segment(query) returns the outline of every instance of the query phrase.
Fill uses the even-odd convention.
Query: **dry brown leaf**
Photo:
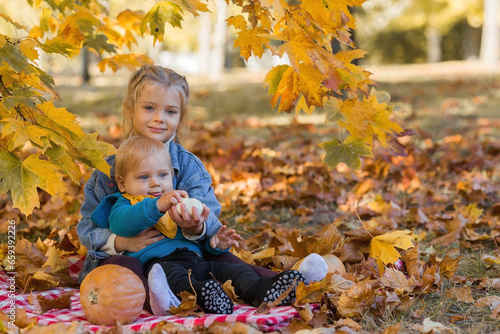
[[[152,332],[152,334],[191,334],[193,331],[193,329],[185,326],[181,324],[172,322],[170,321],[163,321],[156,325]]]
[[[462,287],[454,287],[450,289],[446,290],[445,295],[453,300],[461,301],[467,303],[473,303],[474,301],[472,294],[471,288],[468,286],[464,286]]]
[[[59,280],[51,274],[41,270],[35,272],[32,276],[30,276],[24,288],[27,291],[42,291],[50,289],[59,286]]]
[[[47,258],[37,247],[26,239],[22,238],[21,240],[17,241],[15,249],[16,255],[17,255],[16,268],[25,268],[29,270],[32,268],[40,268],[46,262]]]
[[[474,304],[475,307],[483,307],[488,306],[492,312],[491,317],[492,318],[496,318],[499,316],[500,310],[500,296],[490,296],[482,298],[481,298],[477,300]]]
[[[411,293],[418,284],[414,277],[408,278],[400,271],[394,268],[387,268],[383,275],[381,275],[379,279],[383,286],[393,289],[398,295],[402,295],[407,293]]]
[[[421,333],[426,334],[434,334],[451,333],[455,333],[455,329],[454,331],[453,329],[443,325],[442,323],[436,322],[433,321],[428,318],[425,318],[422,325],[423,325]]]
[[[453,323],[460,321],[463,321],[467,318],[463,316],[454,315],[450,317],[450,321]]]
[[[197,304],[196,296],[193,294],[186,291],[183,291],[179,294],[181,298],[181,304],[177,307],[172,307],[169,311],[169,313],[183,317],[187,316],[196,315],[196,310],[198,309]]]
[[[47,253],[45,254],[47,257],[47,261],[41,266],[44,267],[50,267],[52,273],[58,273],[56,272],[66,273],[69,275],[67,259],[61,257],[61,256],[58,250],[55,246],[51,246],[50,248],[49,246]]]
[[[402,253],[401,259],[405,265],[406,271],[410,277],[414,277],[418,278],[422,276],[423,272],[422,262],[419,259],[419,246],[417,243],[416,247],[411,248]]]
[[[45,326],[41,326],[31,327],[26,330],[23,334],[87,334],[90,332],[85,329],[85,323],[77,321],[73,321],[70,325],[61,323],[53,324]],[[105,334],[104,332],[101,334]]]
[[[332,293],[341,293],[347,291],[353,286],[356,284],[353,281],[349,280],[338,274],[332,274],[330,278],[329,285],[331,294]]]
[[[222,288],[234,303],[241,303],[242,301],[236,294],[232,285],[232,281],[230,279],[222,284]]]
[[[25,309],[21,307],[17,307],[16,310],[14,324],[21,329],[30,326],[35,326],[38,324],[36,315],[35,317],[28,318],[27,314]]]
[[[375,296],[374,288],[379,284],[376,280],[365,280],[360,282],[359,282],[347,291],[342,293],[339,300],[338,310],[341,315],[345,317],[349,317],[362,316],[362,314],[370,309],[372,303]]]
[[[309,304],[307,304],[303,307],[298,309],[300,318],[306,322],[308,322],[308,323],[313,319],[314,315],[314,314]]]
[[[329,291],[329,286],[326,282],[320,281],[316,282],[306,285],[302,282],[299,283],[296,289],[296,295],[297,301],[295,302],[299,305],[302,305],[310,303],[320,302],[323,295]]]
[[[258,334],[263,333],[254,327],[248,324],[240,322],[236,322],[232,323],[228,322],[220,322],[214,321],[207,329],[207,334]]]
[[[37,299],[41,308],[42,314],[52,309],[70,309],[71,302],[71,298],[75,291],[68,291],[61,294],[56,298],[46,298],[40,295],[37,295]]]
[[[445,278],[451,278],[454,274],[458,268],[461,256],[458,257],[454,259],[451,259],[447,253],[439,265],[440,271],[440,275]]]
[[[479,288],[492,288],[498,290],[500,290],[500,278],[491,278],[486,277],[482,278],[480,283],[479,284]]]
[[[382,334],[398,334],[401,327],[401,322],[400,322],[395,325],[385,328]]]

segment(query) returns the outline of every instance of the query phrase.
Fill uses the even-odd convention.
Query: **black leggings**
[[[208,280],[214,279],[222,284],[230,279],[237,295],[246,303],[252,305],[256,297],[256,292],[261,283],[270,279],[266,277],[262,277],[246,265],[232,263],[207,261],[196,253],[185,248],[178,248],[172,253],[164,257],[151,260],[144,267],[146,277],[153,265],[157,263],[161,265],[163,269],[172,292],[176,295],[183,291],[199,294],[202,288]]]

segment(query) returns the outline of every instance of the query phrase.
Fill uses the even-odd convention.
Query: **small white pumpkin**
[[[192,208],[194,207],[196,208],[198,213],[201,215],[201,214],[203,210],[203,205],[198,199],[194,198],[185,198],[182,202],[177,204],[176,207],[178,214],[182,214],[181,204],[185,205],[189,215],[193,217]]]
[[[305,276],[306,280],[306,284],[316,281],[320,281],[326,276],[328,269],[328,265],[324,258],[320,255],[316,253],[312,253],[303,259],[298,268],[299,271]]]

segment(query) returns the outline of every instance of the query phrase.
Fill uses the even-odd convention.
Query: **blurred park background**
[[[400,106],[400,114],[396,113],[403,121],[419,119],[418,126],[433,135],[442,135],[443,126],[454,125],[471,118],[493,122],[493,135],[497,136],[498,106],[500,101],[498,56],[500,11],[499,0],[368,0],[360,7],[351,7],[357,21],[357,30],[352,33],[358,47],[368,53],[357,63],[371,72],[380,89],[391,94],[393,102]],[[248,62],[239,57],[239,50],[233,48],[235,33],[225,22],[226,17],[237,14],[235,7],[227,6],[225,0],[209,1],[210,12],[196,17],[186,14],[182,23],[182,29],[167,27],[164,41],[153,44],[150,35],[130,50],[144,52],[158,64],[172,68],[186,75],[192,88],[191,115],[195,120],[216,121],[228,118],[254,117],[275,122],[285,122],[304,117],[313,122],[322,123],[321,115],[279,115],[270,108],[268,92],[263,86],[264,75],[275,65],[287,63],[287,59],[266,54],[261,58],[251,57]],[[81,125],[89,132],[99,130],[102,136],[120,138],[121,99],[130,71],[126,69],[101,73],[96,65],[100,59],[93,53],[86,50],[72,59],[41,54],[40,67],[54,78],[64,106],[73,113],[81,117]],[[26,2],[9,0],[0,2],[0,11],[29,28],[37,16]],[[103,2],[111,12],[125,7],[145,11],[155,4],[153,0],[108,0]],[[0,28],[11,29],[3,21]]]

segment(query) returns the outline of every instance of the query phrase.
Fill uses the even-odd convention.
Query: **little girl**
[[[198,198],[208,208],[199,213],[194,208],[192,218],[184,205],[180,214],[174,212],[170,217],[183,230],[201,231],[189,237],[193,240],[201,240],[214,237],[222,225],[217,218],[222,208],[215,195],[210,175],[199,158],[188,151],[179,144],[180,132],[187,122],[187,107],[189,95],[189,88],[184,76],[179,75],[175,71],[158,66],[144,66],[131,76],[123,104],[123,119],[125,138],[135,135],[148,137],[162,141],[169,150],[173,171],[173,188],[186,191],[191,198]],[[77,230],[81,242],[88,250],[84,265],[79,278],[81,282],[89,272],[98,266],[106,264],[116,264],[129,268],[140,277],[147,291],[146,296],[145,309],[151,312],[149,288],[141,263],[136,259],[122,254],[126,252],[137,252],[150,245],[164,239],[155,228],[149,228],[133,237],[122,237],[114,235],[109,228],[100,228],[91,221],[91,214],[105,197],[119,191],[115,181],[114,161],[116,156],[111,156],[106,160],[112,166],[110,177],[97,170],[91,175],[84,188],[85,199],[81,207],[81,219],[77,226]],[[274,272],[265,268],[249,265],[230,253],[225,253],[210,259],[217,262],[243,263],[249,266],[261,276],[275,276]],[[164,287],[155,287],[154,291],[172,294],[166,282]]]

